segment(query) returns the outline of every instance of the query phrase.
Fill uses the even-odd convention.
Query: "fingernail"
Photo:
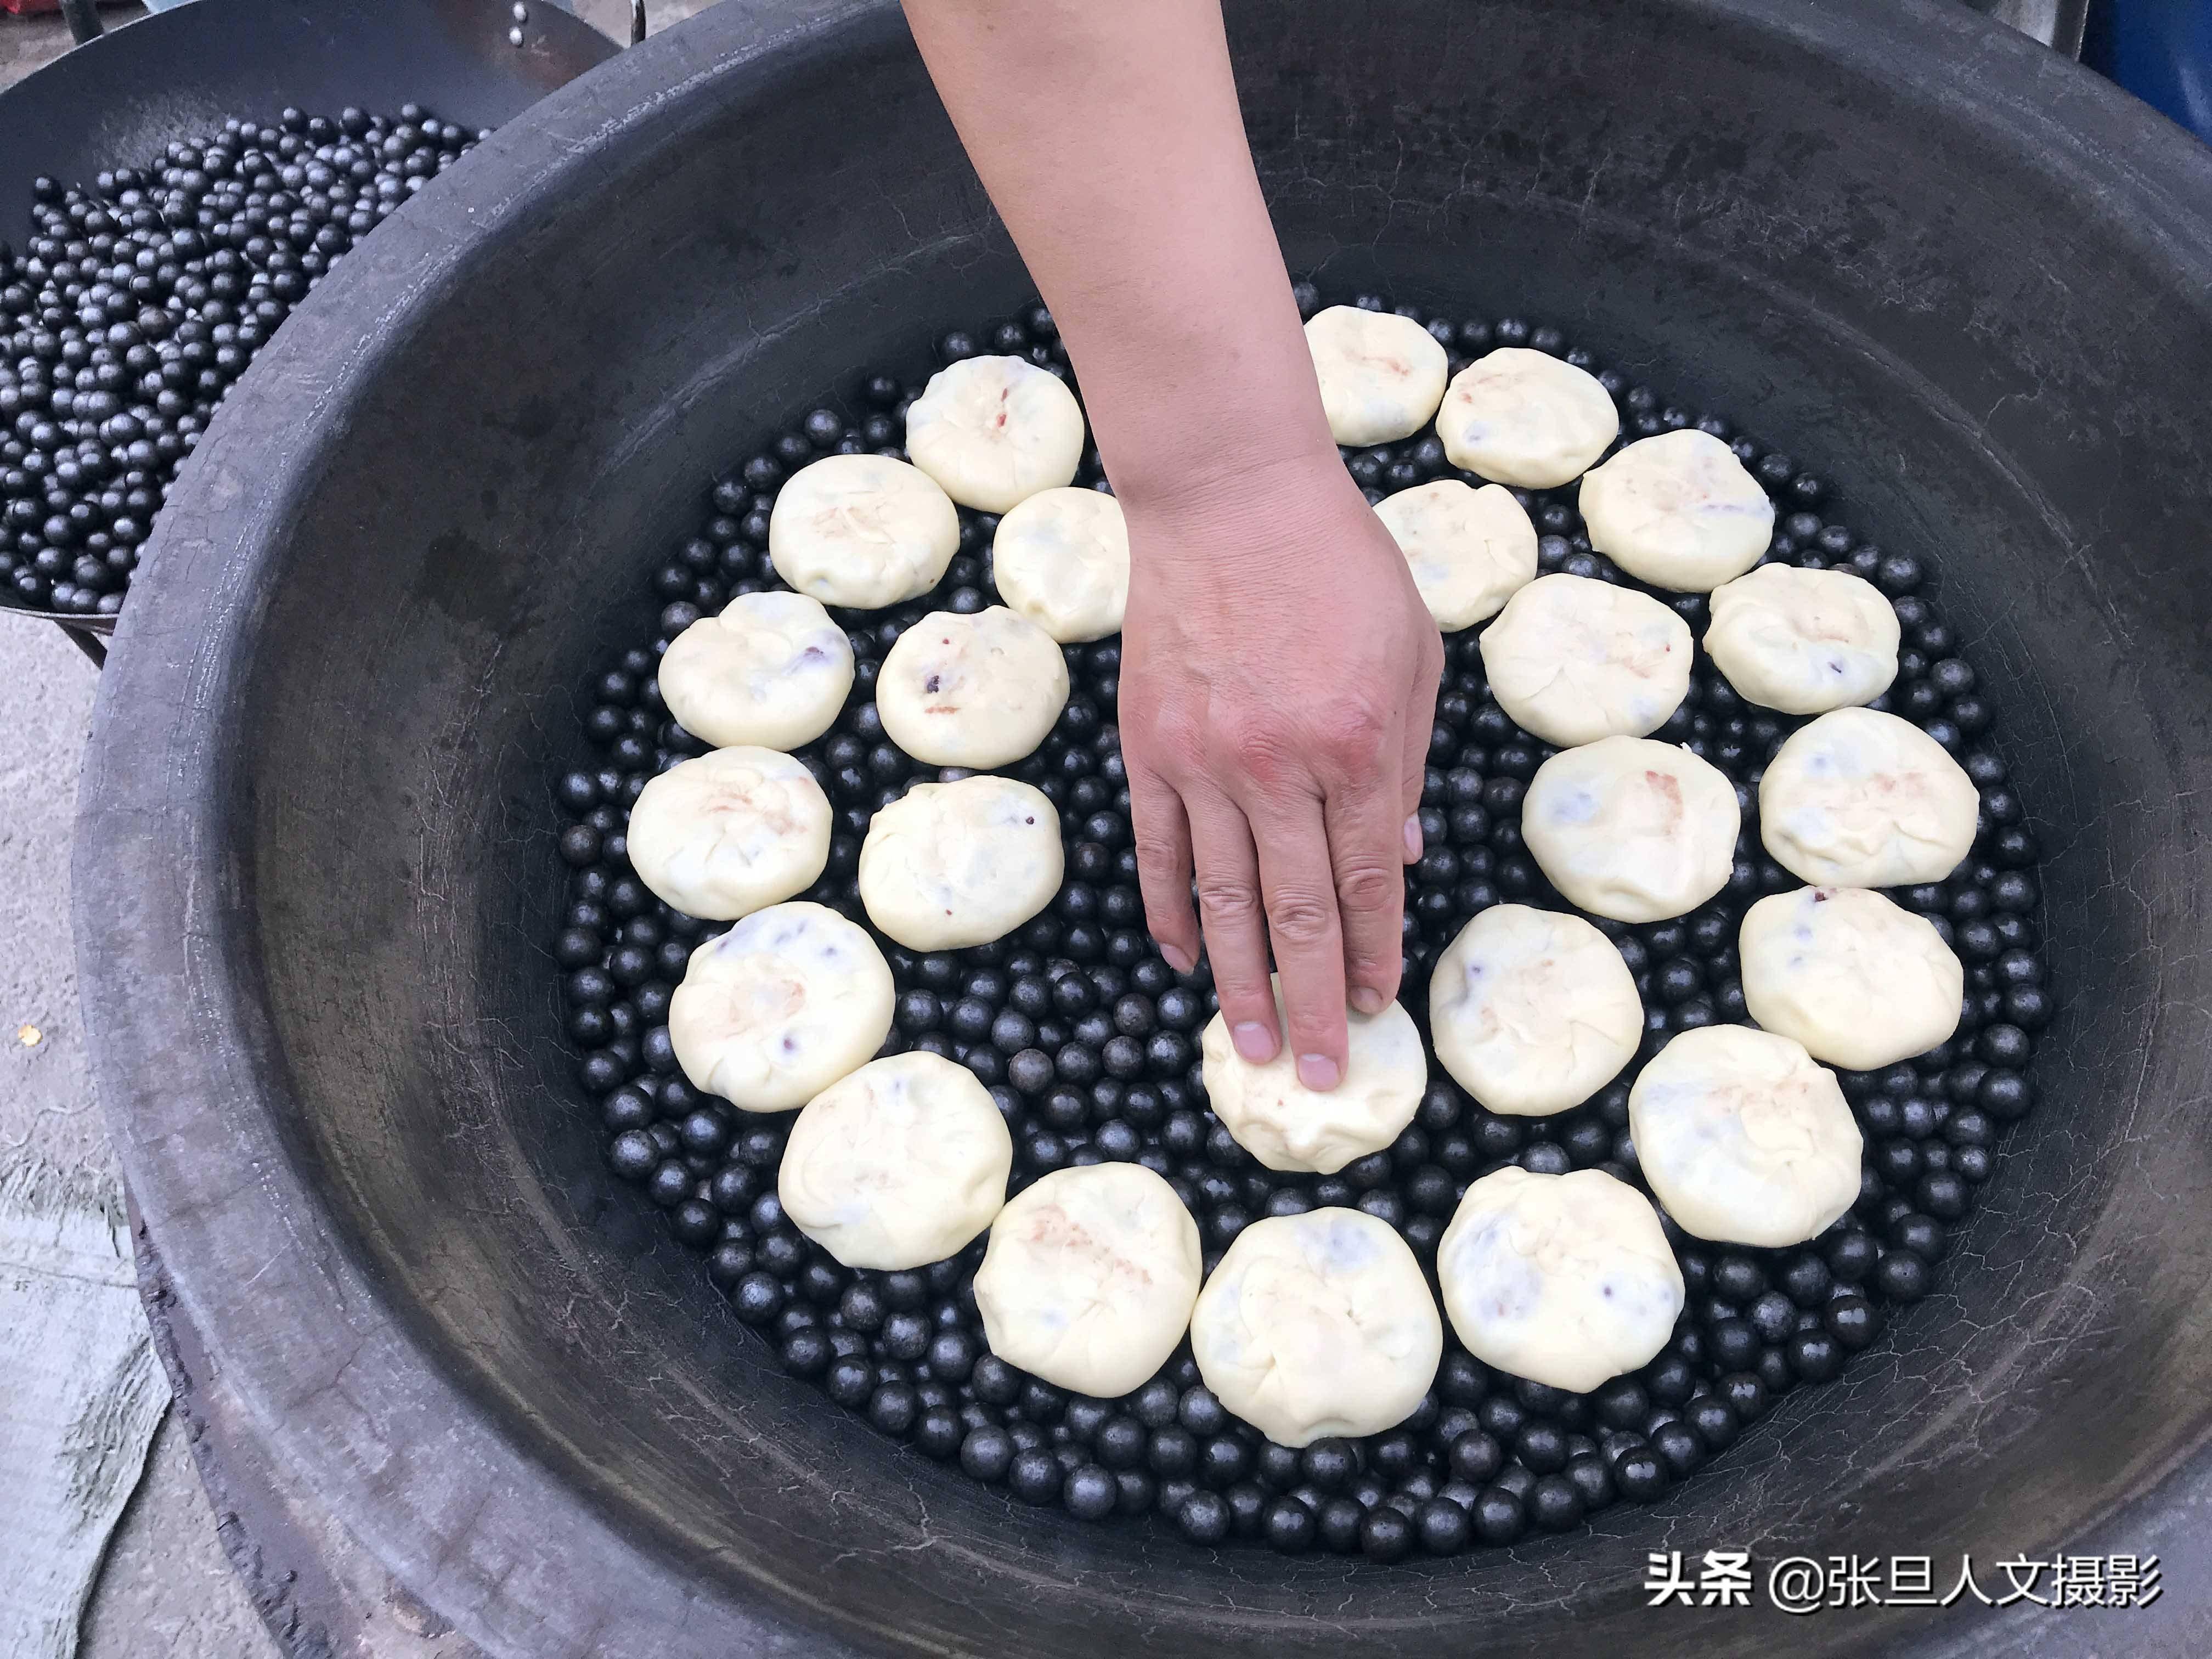
[[[1385,1006],[1386,1000],[1379,991],[1370,987],[1360,986],[1351,989],[1349,999],[1352,1007],[1364,1014],[1371,1015],[1380,1012]]]
[[[1255,1022],[1244,1022],[1234,1026],[1231,1032],[1233,1043],[1240,1055],[1248,1061],[1256,1064],[1264,1064],[1273,1060],[1277,1053],[1276,1039],[1267,1028]]]
[[[1422,856],[1422,836],[1418,815],[1411,815],[1404,821],[1403,837],[1406,860],[1409,862],[1417,862]]]
[[[1180,949],[1172,945],[1162,945],[1159,948],[1164,960],[1177,975],[1188,975],[1194,970],[1195,964],[1194,960]]]
[[[1341,1081],[1341,1072],[1337,1063],[1325,1054],[1310,1054],[1299,1056],[1297,1069],[1301,1084],[1309,1090],[1321,1091],[1333,1090]]]

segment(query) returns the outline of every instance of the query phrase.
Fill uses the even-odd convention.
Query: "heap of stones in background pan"
[[[35,181],[33,233],[20,254],[0,244],[0,603],[80,614],[117,613],[168,485],[231,385],[319,277],[390,212],[484,137],[445,123],[410,103],[394,118],[348,108],[333,119],[287,108],[274,126],[233,118],[204,141],[175,143],[142,166],[102,173],[87,185]]]
[[[666,1040],[666,1002],[695,944],[716,930],[659,905],[627,866],[623,815],[649,776],[704,747],[667,718],[653,675],[669,639],[735,594],[780,585],[767,558],[768,516],[782,479],[823,453],[899,450],[903,406],[920,389],[881,374],[855,388],[855,416],[819,409],[714,487],[700,527],[650,579],[664,608],[584,691],[588,756],[556,780],[570,900],[557,939],[571,1039],[617,1176],[639,1185],[784,1364],[886,1434],[983,1481],[1084,1518],[1155,1516],[1197,1544],[1255,1538],[1287,1553],[1320,1547],[1385,1561],[1568,1528],[1617,1498],[1650,1499],[1715,1457],[1787,1390],[1829,1379],[1878,1336],[1889,1310],[1922,1298],[2009,1124],[2030,1109],[2032,1034],[2047,1022],[2033,837],[1990,737],[1992,713],[1913,556],[1875,549],[1814,512],[1826,491],[1787,458],[1598,366],[1553,330],[1515,319],[1453,324],[1418,314],[1461,366],[1495,344],[1528,344],[1590,368],[1622,407],[1624,441],[1694,424],[1729,441],[1778,501],[1773,560],[1861,573],[1893,601],[1904,632],[1897,681],[1880,700],[1958,756],[1981,793],[1977,847],[1952,878],[1894,895],[1942,932],[1967,966],[1966,1015],[1952,1041],[1907,1064],[1839,1076],[1868,1146],[1861,1195],[1851,1212],[1812,1243],[1776,1250],[1711,1245],[1668,1228],[1690,1304],[1657,1359],[1584,1395],[1492,1372],[1449,1337],[1433,1389],[1388,1433],[1288,1449],[1234,1419],[1202,1384],[1186,1345],[1150,1382],[1114,1401],[1067,1395],[988,1352],[973,1294],[983,1243],[917,1273],[848,1271],[793,1229],[774,1196],[788,1119],[738,1114],[686,1083]],[[1262,1169],[1206,1110],[1196,1036],[1215,1008],[1206,975],[1174,975],[1144,934],[1115,716],[1121,650],[1112,639],[1067,649],[1073,695],[1043,748],[1012,772],[1054,799],[1065,830],[1067,882],[1050,911],[997,945],[925,956],[885,945],[900,994],[890,1049],[927,1048],[965,1064],[990,1088],[1014,1135],[1016,1193],[1048,1170],[1108,1159],[1139,1161],[1165,1175],[1199,1223],[1208,1271],[1253,1218],[1349,1204],[1397,1229],[1431,1274],[1437,1240],[1469,1182],[1509,1164],[1540,1174],[1599,1167],[1645,1190],[1627,1131],[1630,1070],[1586,1104],[1548,1119],[1493,1115],[1440,1075],[1394,1146],[1324,1177]],[[1425,1021],[1428,971],[1468,918],[1506,899],[1560,906],[1522,846],[1517,817],[1527,782],[1552,749],[1516,727],[1488,696],[1474,629],[1450,636],[1421,814],[1427,852],[1408,872],[1405,1007]],[[1729,887],[1689,916],[1647,925],[1597,924],[1619,945],[1647,1011],[1641,1060],[1680,1030],[1745,1018],[1735,945],[1741,912],[1759,896],[1798,884],[1759,848],[1755,781],[1798,719],[1747,706],[1702,657],[1683,706],[1654,737],[1688,745],[1736,782],[1746,820]],[[875,809],[935,775],[886,740],[871,698],[878,663],[901,630],[933,608],[972,612],[990,602],[991,517],[963,511],[961,549],[935,593],[888,611],[840,613],[858,657],[854,693],[831,732],[803,751],[837,810],[827,872],[806,895],[865,923],[853,882],[860,839]],[[1588,544],[1570,489],[1519,493],[1540,533],[1540,568],[1624,580]],[[1370,498],[1454,474],[1433,434],[1345,455]],[[1066,370],[1050,317],[1036,309],[992,330],[945,337],[941,357],[1007,352]],[[1702,634],[1705,596],[1661,594]],[[1079,483],[1100,482],[1097,455],[1086,453]]]

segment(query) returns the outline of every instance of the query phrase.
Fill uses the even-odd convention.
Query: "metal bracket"
[[[2081,56],[2089,0],[1967,0],[1978,9],[2077,61]]]
[[[105,29],[97,15],[97,0],[59,0],[60,8],[76,43],[82,44],[102,34]]]

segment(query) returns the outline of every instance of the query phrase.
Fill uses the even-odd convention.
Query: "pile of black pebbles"
[[[45,177],[34,182],[33,230],[20,255],[0,243],[0,603],[76,614],[113,615],[120,605],[164,493],[231,384],[319,276],[399,204],[482,137],[406,105],[394,118],[348,108],[333,119],[287,108],[274,125],[234,118],[204,142],[177,142],[143,166],[101,173],[90,185],[69,187]]]
[[[1409,309],[1451,352],[1453,372],[1493,345],[1531,346],[1593,371],[1619,403],[1625,441],[1693,424],[1729,441],[1778,502],[1773,560],[1860,573],[1892,599],[1903,629],[1899,678],[1875,706],[1912,720],[1960,758],[1982,793],[1977,845],[1952,879],[1896,894],[1952,942],[1968,970],[1966,1016],[1954,1038],[1918,1060],[1841,1079],[1866,1138],[1861,1200],[1812,1243],[1773,1251],[1708,1244],[1668,1226],[1690,1297],[1668,1347],[1641,1370],[1580,1395],[1493,1372],[1450,1338],[1433,1390],[1401,1426],[1368,1438],[1284,1449],[1231,1417],[1201,1382],[1186,1346],[1151,1382],[1120,1400],[1072,1396],[988,1354],[971,1289],[984,1243],[920,1272],[848,1271],[791,1226],[775,1194],[788,1117],[744,1115],[687,1085],[669,1044],[665,1012],[690,950],[720,928],[672,912],[641,885],[624,857],[625,813],[651,775],[705,747],[669,719],[653,672],[669,639],[735,595],[781,586],[767,557],[769,514],[781,481],[821,454],[870,451],[899,457],[904,410],[921,388],[884,375],[865,380],[846,408],[821,408],[714,485],[698,532],[648,577],[665,605],[655,629],[584,688],[591,762],[556,780],[570,904],[555,948],[564,976],[568,1030],[617,1173],[640,1187],[785,1367],[921,1454],[1083,1519],[1152,1516],[1200,1546],[1241,1540],[1394,1560],[1563,1529],[1620,1498],[1650,1500],[1718,1455],[1790,1389],[1834,1378],[1899,1308],[1925,1296],[2008,1127],[2033,1104],[2027,1060],[2052,1007],[2039,945],[2037,844],[1993,741],[1994,712],[1932,597],[1933,573],[1912,553],[1873,547],[1823,512],[1823,483],[1732,428],[1599,367],[1553,329],[1516,319],[1455,322]],[[1353,1206],[1398,1228],[1425,1265],[1468,1183],[1508,1162],[1541,1173],[1595,1166],[1641,1187],[1626,1104],[1635,1067],[1587,1104],[1552,1118],[1498,1117],[1436,1073],[1413,1123],[1391,1147],[1328,1177],[1270,1172],[1237,1146],[1206,1108],[1197,1036],[1216,1007],[1206,973],[1173,974],[1145,933],[1115,723],[1118,640],[1067,648],[1073,695],[1042,750],[1012,771],[1056,801],[1066,838],[1067,882],[1048,912],[997,945],[921,957],[880,939],[901,992],[887,1052],[921,1047],[964,1063],[993,1091],[1015,1139],[1014,1188],[1065,1165],[1134,1159],[1165,1176],[1200,1221],[1209,1269],[1244,1225],[1321,1206]],[[1405,1005],[1425,1027],[1428,970],[1470,915],[1506,900],[1566,908],[1525,852],[1518,821],[1526,783],[1553,749],[1516,727],[1490,698],[1472,629],[1450,636],[1421,815],[1427,852],[1407,873]],[[1675,921],[1598,925],[1620,945],[1647,1006],[1646,1059],[1679,1030],[1746,1018],[1735,944],[1741,912],[1759,896],[1799,884],[1763,854],[1756,819],[1757,781],[1798,720],[1746,705],[1702,657],[1683,708],[1654,736],[1687,745],[1735,780],[1745,818],[1733,878],[1715,901]],[[833,731],[803,751],[837,812],[826,875],[807,895],[864,924],[855,863],[872,811],[935,775],[887,740],[870,691],[884,650],[925,611],[990,605],[993,517],[963,510],[961,550],[935,593],[885,611],[840,613],[859,660],[853,696]],[[1588,543],[1570,488],[1518,494],[1539,529],[1540,568],[1626,581]],[[1370,499],[1452,473],[1434,434],[1344,456]],[[1066,353],[1042,307],[984,331],[945,336],[941,357],[1018,353],[1065,375]],[[1702,635],[1705,597],[1660,593]],[[1094,452],[1078,483],[1102,483]]]

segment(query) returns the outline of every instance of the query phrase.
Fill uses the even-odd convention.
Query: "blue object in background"
[[[2212,0],[2100,0],[2090,9],[2084,40],[2082,61],[2208,142],[2212,142]]]

